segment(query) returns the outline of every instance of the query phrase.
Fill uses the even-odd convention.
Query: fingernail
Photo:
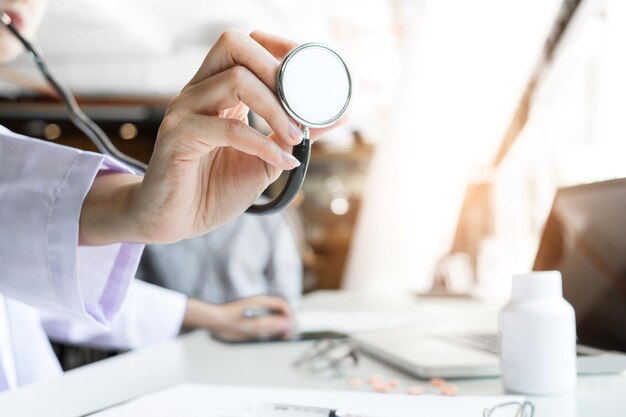
[[[283,160],[287,162],[291,168],[295,168],[301,165],[301,164],[294,156],[287,152],[283,150],[282,153]]]
[[[303,133],[300,127],[294,122],[290,120],[289,122],[288,131],[291,138],[298,143],[302,142],[303,137]]]

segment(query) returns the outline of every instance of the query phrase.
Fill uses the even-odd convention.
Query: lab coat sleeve
[[[53,311],[80,320],[108,325],[119,309],[138,263],[144,245],[124,243],[104,246],[78,247],[79,218],[83,201],[99,170],[131,171],[102,155],[78,150],[18,135],[2,128],[0,132],[0,293],[38,308]]]
[[[303,266],[297,243],[293,231],[289,222],[284,215],[281,214],[273,232],[273,247],[267,270],[267,276],[269,288],[269,293],[282,296],[288,300],[292,308],[297,308],[301,299],[302,294]]]
[[[123,350],[139,348],[171,339],[179,335],[187,305],[187,297],[180,293],[162,288],[134,279],[131,284],[125,301],[118,315],[113,322],[109,330],[68,319],[57,314],[45,312],[41,312],[41,322],[49,338],[59,342],[106,349],[114,349]]]

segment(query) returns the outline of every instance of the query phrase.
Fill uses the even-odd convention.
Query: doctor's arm
[[[174,338],[183,330],[206,329],[228,340],[242,340],[267,336],[289,336],[294,327],[293,316],[286,301],[280,298],[263,296],[253,297],[219,305],[211,304],[196,299],[188,298],[183,294],[137,280],[133,280],[122,308],[108,330],[69,319],[63,315],[46,312],[40,312],[41,322],[49,338],[58,342],[107,349],[125,350],[140,348]],[[248,307],[264,307],[278,311],[282,314],[250,319],[243,318],[242,311]]]

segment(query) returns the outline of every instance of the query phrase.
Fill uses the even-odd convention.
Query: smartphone
[[[313,331],[311,332],[303,332],[295,334],[293,337],[287,339],[273,336],[271,337],[265,337],[234,341],[222,338],[218,335],[212,334],[212,338],[220,342],[230,344],[266,343],[281,342],[289,342],[313,340],[324,339],[335,339],[346,338],[349,336],[345,333],[332,331]]]

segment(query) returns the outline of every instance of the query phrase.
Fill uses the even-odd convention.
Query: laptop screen
[[[558,189],[548,221],[546,222],[533,270],[559,270],[563,277],[563,295],[574,307],[576,314],[578,343],[602,349],[626,352],[626,178],[598,183]]]

